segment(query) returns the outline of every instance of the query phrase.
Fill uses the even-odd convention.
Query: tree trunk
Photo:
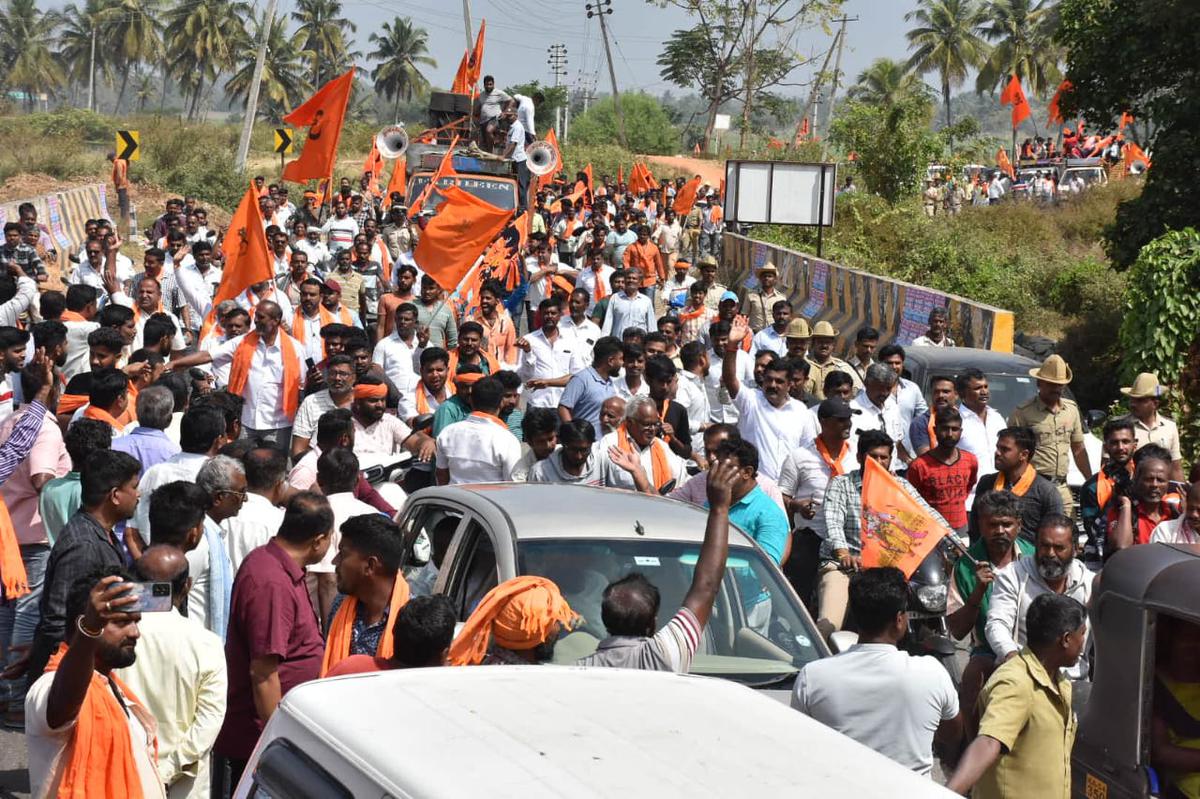
[[[119,111],[127,86],[131,65],[127,63],[123,72],[122,80],[114,109],[114,115],[119,114]]]
[[[719,110],[721,90],[725,74],[725,64],[722,63],[717,72],[713,86],[713,96],[710,103],[705,131],[703,137],[702,148],[706,153],[714,133],[715,127],[716,116]]]
[[[945,108],[947,129],[952,126],[950,87],[949,81],[944,79],[942,87]],[[952,134],[948,134],[948,146],[952,156],[954,151]]]
[[[162,115],[164,111],[168,85],[169,75],[168,66],[165,59],[162,66],[162,78],[163,76],[162,88],[160,96],[160,103],[158,111],[158,117]]]
[[[401,99],[401,94],[398,90],[395,96],[394,109],[394,118],[393,125],[398,124],[398,119],[399,107]]]

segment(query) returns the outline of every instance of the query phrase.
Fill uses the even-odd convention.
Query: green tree
[[[420,70],[420,66],[436,67],[436,61],[428,55],[428,33],[422,28],[413,26],[411,19],[397,16],[391,23],[386,22],[381,25],[381,33],[372,33],[368,40],[376,48],[366,57],[380,62],[371,70],[371,77],[374,82],[376,92],[393,101],[393,122],[399,122],[400,104],[402,100],[410,101],[417,95],[426,91],[430,82]]]
[[[683,89],[697,91],[707,104],[705,129],[702,146],[707,148],[707,142],[713,135],[715,116],[723,104],[736,97],[738,87],[736,82],[732,43],[726,42],[727,32],[723,26],[715,25],[707,27],[698,26],[689,30],[675,30],[667,41],[657,61],[661,78]]]
[[[678,133],[658,102],[652,97],[643,93],[622,93],[621,102],[626,124],[626,131],[629,149],[641,154],[665,154],[675,152],[678,146]],[[599,145],[618,141],[613,99],[609,96],[602,99],[591,106],[588,112],[571,123],[571,141],[584,145]]]
[[[297,47],[305,53],[311,65],[313,86],[319,87],[334,77],[345,72],[361,53],[349,49],[350,36],[357,31],[356,25],[342,16],[342,6],[340,0],[297,0],[297,10],[290,15],[299,25],[294,35]]]
[[[134,87],[134,99],[137,105],[138,111],[144,113],[147,105],[154,98],[158,92],[154,77],[151,73],[145,72],[141,72],[136,77],[136,81]]]
[[[118,114],[125,94],[129,78],[138,65],[158,61],[163,55],[163,46],[158,19],[161,13],[157,0],[106,0],[104,8],[98,14],[105,47],[121,73],[120,87],[113,114]]]
[[[568,100],[567,87],[542,86],[537,80],[527,83],[505,86],[503,90],[511,96],[518,94],[530,97],[537,92],[541,92],[544,97],[544,101],[536,107],[534,120],[537,134],[539,138],[544,138],[547,130],[553,126],[556,109],[566,106]],[[576,126],[572,122],[572,132]]]
[[[915,74],[907,70],[904,65],[891,59],[878,58],[867,69],[860,73],[855,84],[846,92],[849,98],[885,108],[893,108],[911,99],[918,100],[926,105],[931,104],[931,89]]]
[[[278,121],[310,93],[312,86],[308,83],[301,55],[287,31],[287,19],[277,15],[272,22],[267,41],[267,52],[261,77],[258,116],[265,119]],[[231,99],[240,104],[246,104],[253,77],[257,54],[255,44],[259,39],[264,20],[258,18],[253,36],[236,48],[237,55],[236,68],[225,84],[225,89]]]
[[[982,13],[985,19],[980,29],[982,36],[992,43],[992,48],[977,77],[975,90],[981,93],[995,90],[1008,81],[1014,73],[1029,85],[1037,96],[1044,96],[1058,85],[1061,78],[1059,67],[1061,49],[1055,40],[1060,15],[1052,0],[990,0]]]
[[[975,0],[919,0],[919,8],[905,15],[905,20],[916,24],[906,33],[910,51],[914,51],[907,62],[907,67],[922,74],[933,72],[938,75],[946,117],[946,127],[952,126],[951,105],[951,89],[962,84],[970,70],[979,66],[985,59],[989,49],[987,43],[976,32],[983,18]]]
[[[105,8],[105,0],[87,0],[81,7],[72,2],[63,9],[61,26],[58,39],[58,56],[64,66],[66,80],[73,85],[81,86],[85,91],[91,77],[93,36],[96,40],[95,67],[99,74],[96,79],[111,85],[113,81],[113,70],[110,56],[111,48],[107,47],[101,33],[102,23],[100,17]]]
[[[841,106],[831,123],[829,141],[848,153],[856,153],[856,165],[868,189],[892,204],[919,191],[927,165],[941,153],[942,143],[930,128],[933,107],[928,98],[914,93],[901,93],[888,103],[855,98]]]
[[[59,13],[52,11],[42,12],[37,7],[35,0],[8,0],[0,12],[0,62],[4,68],[3,84],[9,89],[22,92],[25,96],[24,101],[27,108],[33,109],[38,95],[55,93],[65,85],[66,74],[53,48],[56,27],[61,23]]]
[[[1059,104],[1065,118],[1070,119],[1079,113],[1096,126],[1107,126],[1124,111],[1132,112],[1153,135],[1139,143],[1148,151],[1153,150],[1153,168],[1148,171],[1141,196],[1121,204],[1114,225],[1105,231],[1107,252],[1118,268],[1128,268],[1138,257],[1139,250],[1169,229],[1200,227],[1200,203],[1195,202],[1195,188],[1200,179],[1200,59],[1197,55],[1195,31],[1200,30],[1200,5],[1192,0],[1163,0],[1150,7],[1138,0],[1113,0],[1100,4],[1077,0],[1065,0],[1062,6],[1060,39],[1066,49],[1066,77],[1074,87]]]
[[[166,13],[165,37],[168,66],[188,101],[188,119],[195,119],[203,92],[215,82],[219,74],[233,67],[239,44],[246,41],[245,20],[252,16],[250,5],[242,0],[181,0]]]

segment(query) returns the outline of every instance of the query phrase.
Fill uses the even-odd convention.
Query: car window
[[[354,794],[315,760],[286,738],[276,738],[264,749],[258,760],[252,777],[253,781],[248,796],[252,799],[270,799],[286,797],[290,799],[352,799]]]
[[[460,620],[465,620],[475,608],[484,595],[498,584],[496,555],[491,538],[477,521],[470,520],[461,545],[453,560],[456,565],[455,572],[451,577],[452,583],[448,591]]]
[[[463,512],[456,508],[428,503],[424,503],[417,506],[407,514],[401,524],[404,540],[411,544],[411,557],[405,567],[405,576],[409,583],[413,596],[432,595],[441,565],[445,562],[448,550],[463,519]]]
[[[1194,620],[1158,612],[1155,619],[1154,669],[1147,677],[1153,681],[1149,726],[1146,735],[1150,740],[1150,765],[1156,768],[1162,780],[1162,796],[1191,796],[1200,778],[1200,773],[1173,766],[1171,756],[1179,751],[1195,753],[1198,747],[1196,729],[1200,721],[1200,661],[1200,625]]]
[[[791,590],[785,586],[757,549],[746,547],[731,548],[724,577],[700,648],[693,662],[691,672],[730,678],[747,684],[759,686],[791,680],[800,666],[819,657],[818,636]],[[518,573],[540,575],[555,581],[573,610],[583,618],[573,632],[557,645],[555,660],[572,660],[591,653],[607,633],[601,617],[602,595],[608,584],[638,571],[655,585],[661,595],[657,627],[665,625],[680,606],[690,585],[699,553],[698,543],[639,540],[572,540],[556,539],[523,541],[518,548]]]

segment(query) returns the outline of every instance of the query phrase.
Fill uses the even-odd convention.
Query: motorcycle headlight
[[[937,585],[933,586],[922,586],[917,588],[916,593],[917,599],[924,610],[931,611],[935,611],[944,609],[947,603],[948,589],[947,585]]]

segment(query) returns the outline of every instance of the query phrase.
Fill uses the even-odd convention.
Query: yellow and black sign
[[[115,150],[117,158],[131,161],[140,159],[140,138],[139,131],[133,130],[118,130],[116,133],[116,143]]]
[[[281,128],[274,130],[274,152],[281,154],[290,154],[293,150],[293,132],[291,129]]]

